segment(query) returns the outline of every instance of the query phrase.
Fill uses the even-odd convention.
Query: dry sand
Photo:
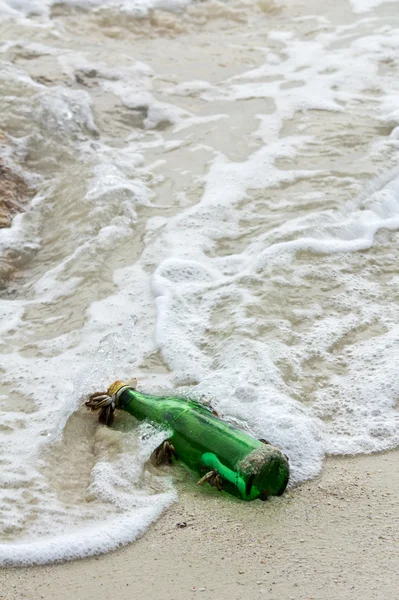
[[[57,565],[24,569],[10,569],[0,572],[0,600],[13,600],[19,598],[54,600],[101,600],[115,597],[121,600],[144,598],[162,600],[209,599],[238,599],[299,600],[394,599],[399,597],[399,546],[398,531],[399,501],[396,493],[399,488],[398,451],[387,454],[349,458],[329,458],[321,476],[265,503],[258,501],[246,503],[225,496],[210,488],[202,490],[184,482],[180,484],[180,500],[140,540],[128,547],[101,557]]]

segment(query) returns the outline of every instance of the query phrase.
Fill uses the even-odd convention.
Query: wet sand
[[[399,484],[399,474],[396,468],[399,455],[398,451],[385,454],[347,458],[329,458],[326,462],[322,475],[291,490],[282,497],[260,502],[244,503],[219,494],[213,489],[197,489],[186,479],[180,484],[179,501],[136,543],[104,556],[52,566],[3,570],[0,575],[2,600],[27,599],[77,600],[151,598],[162,600],[182,600],[198,597],[204,600],[213,598],[235,600],[247,598],[313,600],[396,598],[399,581],[399,540],[397,534],[399,503],[396,492]]]

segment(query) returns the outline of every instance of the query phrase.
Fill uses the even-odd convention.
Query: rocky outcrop
[[[22,211],[27,203],[30,195],[29,191],[29,187],[23,177],[13,170],[0,155],[0,228],[9,227],[13,218],[17,213]],[[0,133],[0,142],[2,141]]]
[[[34,193],[34,191],[10,157],[11,146],[6,136],[0,130],[0,235],[2,229],[10,227],[16,214],[23,212],[26,208]],[[5,248],[1,248],[0,257],[0,291],[6,286],[16,270],[22,266],[21,254],[17,249],[8,246]]]

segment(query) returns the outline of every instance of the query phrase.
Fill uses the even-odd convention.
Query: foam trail
[[[168,10],[176,10],[184,8],[191,0],[85,0],[64,0],[62,4],[73,8],[76,7],[87,11],[99,9],[114,9],[127,15],[131,15],[137,18],[146,16],[151,9],[158,8]],[[40,16],[49,17],[52,6],[59,4],[58,0],[1,0],[0,5],[0,13],[4,16],[18,16],[22,15],[31,17]]]
[[[34,542],[10,544],[0,544],[0,567],[15,566],[27,566],[60,562],[70,559],[85,558],[114,550],[135,540],[148,528],[149,524],[158,518],[165,508],[171,504],[177,498],[171,493],[160,496],[158,506],[138,508],[133,515],[124,515],[115,517],[107,522],[80,529],[78,537],[75,533]]]

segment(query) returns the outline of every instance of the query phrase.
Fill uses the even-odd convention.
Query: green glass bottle
[[[125,383],[117,382],[110,387],[107,393],[93,394],[86,405],[93,410],[101,408],[104,415],[99,420],[109,423],[114,409],[119,408],[128,412],[139,420],[146,420],[167,428],[173,432],[168,441],[158,449],[157,458],[164,456],[172,463],[172,457],[180,460],[201,477],[198,483],[208,482],[216,487],[245,500],[264,499],[271,495],[281,495],[287,486],[289,475],[289,465],[287,457],[277,448],[266,442],[259,440],[221,420],[205,405],[193,400],[171,396],[161,397],[143,393],[134,389],[133,381]]]

